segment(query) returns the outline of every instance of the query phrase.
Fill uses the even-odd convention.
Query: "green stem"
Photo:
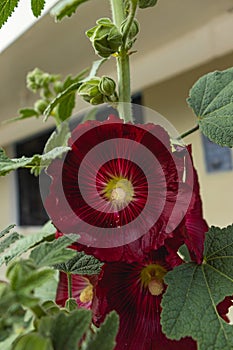
[[[72,274],[68,273],[67,274],[68,289],[68,297],[69,299],[72,298]]]
[[[112,11],[113,23],[120,29],[121,24],[125,18],[124,11],[124,5],[122,0],[110,0],[110,3]]]
[[[199,125],[196,125],[196,126],[180,135],[177,139],[179,140],[182,139],[198,130],[199,129]]]
[[[120,49],[119,53],[117,57],[117,63],[118,85],[118,91],[119,101],[118,108],[119,116],[126,122],[133,122],[133,118],[131,104],[131,97],[130,76],[129,55],[126,46],[127,36],[134,17],[136,10],[134,3],[136,3],[137,8],[137,1],[132,0],[131,6],[131,10],[128,22],[126,26],[127,32],[125,30],[124,40]],[[121,23],[125,20],[124,7],[123,0],[110,0],[112,10],[113,20],[114,24],[120,29]]]
[[[137,8],[138,0],[131,0],[131,4],[130,11],[125,27],[123,34],[122,41],[123,41],[123,45],[126,46],[127,39],[130,31],[131,26],[135,17]]]

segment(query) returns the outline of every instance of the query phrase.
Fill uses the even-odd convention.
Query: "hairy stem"
[[[67,274],[68,289],[68,297],[69,299],[72,298],[72,274],[68,273]]]
[[[133,118],[131,104],[131,98],[130,75],[129,55],[126,47],[126,43],[128,34],[133,20],[136,12],[137,4],[137,0],[132,0],[131,5],[131,9],[128,21],[126,25],[126,29],[123,35],[123,42],[117,57],[117,63],[118,85],[118,91],[119,101],[118,108],[119,116],[126,122],[132,122]],[[114,24],[120,29],[121,24],[125,19],[124,7],[123,0],[110,0]]]

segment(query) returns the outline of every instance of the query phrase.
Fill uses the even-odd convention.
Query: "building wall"
[[[211,71],[225,69],[233,65],[233,53],[222,58],[220,58],[202,66],[187,72],[168,80],[148,88],[144,90],[144,105],[158,112],[167,119],[175,126],[179,133],[182,133],[196,125],[196,118],[186,103],[186,99],[190,89],[197,79],[204,74]],[[233,171],[229,171],[217,173],[207,173],[205,167],[205,163],[201,135],[199,131],[185,138],[185,143],[192,143],[194,162],[198,171],[205,217],[210,225],[221,226],[227,226],[233,222]]]

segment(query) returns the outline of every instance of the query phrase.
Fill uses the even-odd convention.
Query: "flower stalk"
[[[68,289],[68,298],[71,299],[72,297],[72,274],[68,273],[67,274]]]
[[[133,122],[133,118],[131,104],[131,97],[130,74],[129,55],[127,47],[127,38],[132,24],[136,13],[137,5],[138,0],[131,0],[130,12],[123,35],[121,48],[117,56],[117,63],[118,85],[118,91],[119,101],[118,108],[119,116],[126,122]],[[110,0],[111,7],[112,11],[113,21],[116,26],[120,29],[122,23],[125,19],[124,7],[123,0]]]
[[[193,133],[199,129],[199,125],[196,125],[196,126],[180,135],[177,139],[180,140]]]

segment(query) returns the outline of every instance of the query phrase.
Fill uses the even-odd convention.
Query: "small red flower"
[[[77,301],[78,306],[86,309],[90,309],[93,301],[94,290],[97,280],[97,276],[84,276],[80,275],[72,274],[71,281],[72,279],[72,297]],[[57,289],[56,299],[56,303],[61,306],[65,306],[66,300],[69,298],[68,293],[68,283],[67,274],[63,272],[60,272],[59,277],[59,281]]]
[[[161,247],[156,251],[148,255],[143,262],[136,262],[131,264],[120,262],[108,263],[104,265],[102,277],[98,283],[96,289],[96,295],[93,302],[94,321],[98,326],[102,323],[106,315],[112,310],[116,310],[120,317],[120,328],[117,337],[117,344],[115,350],[188,350],[197,350],[196,342],[190,338],[185,338],[178,341],[169,340],[162,332],[160,323],[161,303],[162,296],[166,288],[163,279],[167,271],[171,270],[173,267],[182,263],[181,259],[174,253],[169,253],[165,247]]]

